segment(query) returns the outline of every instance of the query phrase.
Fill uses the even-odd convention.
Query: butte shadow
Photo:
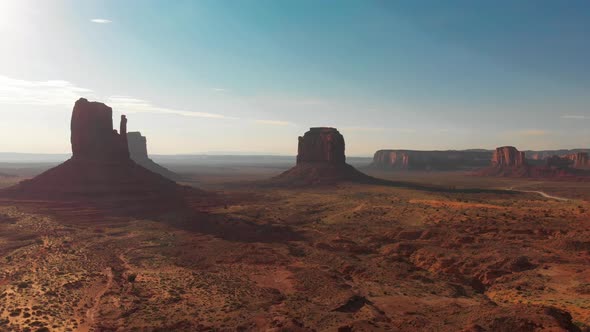
[[[138,212],[161,212],[181,209],[186,206],[186,200],[192,196],[204,195],[203,191],[179,185],[174,182],[135,163],[130,157],[126,129],[128,120],[122,114],[119,132],[113,129],[112,108],[102,103],[89,101],[81,97],[74,105],[71,120],[71,137],[72,157],[63,163],[31,179],[23,181],[0,192],[0,196],[21,201],[53,202],[70,203],[96,207],[114,214]]]

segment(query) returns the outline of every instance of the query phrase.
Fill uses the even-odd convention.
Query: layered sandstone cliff
[[[501,168],[506,167],[523,167],[527,165],[524,152],[518,150],[514,147],[510,146],[506,146],[502,147],[496,148],[492,157],[492,166]]]
[[[379,150],[374,154],[373,161],[371,165],[372,168],[387,170],[391,169],[396,170],[457,170],[478,168],[489,164],[492,153],[488,151],[426,151],[404,150]]]

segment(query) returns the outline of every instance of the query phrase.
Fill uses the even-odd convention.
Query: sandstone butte
[[[141,166],[155,173],[157,173],[169,179],[177,181],[181,180],[181,176],[158,164],[149,158],[148,154],[147,145],[147,138],[139,132],[127,132],[127,141],[130,155],[131,159]]]
[[[333,184],[338,182],[351,181],[367,181],[372,179],[372,178],[360,172],[346,162],[344,138],[337,129],[328,127],[315,127],[311,129],[302,136],[298,138],[298,148],[297,161],[295,167],[270,180],[276,184],[287,185],[300,185]]]
[[[122,201],[132,204],[141,202],[144,198],[149,198],[153,207],[157,207],[164,200],[171,201],[178,200],[178,195],[192,191],[176,183],[135,163],[130,157],[127,139],[127,118],[123,115],[120,122],[119,132],[113,128],[112,109],[103,103],[89,101],[82,98],[75,102],[71,119],[71,139],[72,157],[63,163],[31,179],[23,181],[18,184],[3,191],[2,195],[21,198],[28,198],[55,200],[64,199],[96,201],[118,201],[120,206]]]

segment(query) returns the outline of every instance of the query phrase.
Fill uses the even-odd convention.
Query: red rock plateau
[[[488,151],[471,150],[461,151],[425,151],[403,150],[380,150],[375,153],[371,167],[376,169],[387,170],[426,170],[430,171],[443,170],[455,170],[479,168],[488,165],[492,153]]]
[[[332,184],[345,181],[366,181],[372,178],[360,172],[350,165],[346,163],[344,138],[335,128],[321,127],[315,127],[306,132],[303,136],[298,138],[298,149],[297,162],[296,166],[276,177],[272,179],[273,183],[288,185],[299,185]]]
[[[128,132],[127,135],[128,146],[131,159],[141,166],[153,172],[161,175],[169,179],[177,181],[182,178],[177,174],[158,164],[149,158],[147,150],[147,140],[145,136],[142,136],[140,132]]]
[[[70,200],[108,201],[122,206],[124,202],[157,208],[162,199],[170,202],[179,201],[179,195],[189,190],[137,164],[130,158],[126,130],[127,120],[125,116],[121,116],[120,133],[113,129],[112,109],[104,104],[80,98],[74,105],[71,120],[71,134],[72,158],[32,179],[23,181],[2,193],[11,197],[57,200]],[[155,204],[145,204],[147,200]]]

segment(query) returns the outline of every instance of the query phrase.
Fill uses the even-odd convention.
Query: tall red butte
[[[372,180],[372,178],[360,172],[350,165],[346,163],[344,137],[339,133],[337,129],[328,127],[315,127],[306,132],[303,136],[298,138],[298,153],[296,166],[276,177],[272,179],[273,183],[288,185],[300,185],[333,184],[338,182],[353,181],[363,181]]]
[[[113,129],[112,109],[103,103],[89,101],[81,97],[74,105],[71,120],[71,134],[72,158],[30,180],[23,181],[3,192],[13,197],[55,200],[66,199],[71,200],[110,201],[116,204],[143,204],[143,199],[148,199],[153,203],[158,203],[160,199],[172,200],[187,189],[164,177],[140,166],[130,159],[126,132],[127,120],[125,116],[121,116],[120,133]]]

